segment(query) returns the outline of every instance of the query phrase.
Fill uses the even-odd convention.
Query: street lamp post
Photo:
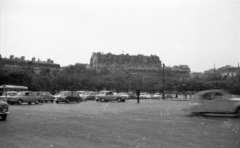
[[[163,86],[163,90],[162,99],[166,99],[165,98],[164,85],[164,70],[165,64],[163,62],[163,81],[162,79]]]

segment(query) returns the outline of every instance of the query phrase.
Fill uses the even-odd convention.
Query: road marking
[[[103,105],[104,110],[109,104],[109,101],[104,107]]]

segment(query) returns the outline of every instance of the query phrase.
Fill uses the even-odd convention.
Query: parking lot
[[[181,110],[188,105],[189,101],[172,101],[150,100],[141,100],[141,104],[137,104],[135,100],[128,100],[124,103],[114,102],[100,102],[90,101],[78,103],[71,103],[67,104],[63,103],[58,104],[54,103],[47,103],[36,105],[35,104],[29,105],[25,104],[21,105],[10,105],[10,113],[6,121],[0,121],[0,140],[1,148],[80,148],[145,148],[225,148],[240,148],[240,118],[226,115],[217,116],[212,115],[197,117],[192,117]]]

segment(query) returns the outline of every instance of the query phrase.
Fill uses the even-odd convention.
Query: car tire
[[[202,114],[202,112],[191,112],[191,115],[194,116],[201,116]]]
[[[17,101],[18,105],[22,105],[23,101],[21,99]]]
[[[240,107],[238,107],[235,113],[236,114],[240,115]]]
[[[66,103],[69,103],[70,102],[69,99],[66,99]]]
[[[31,105],[31,102],[28,102],[28,105]]]
[[[51,100],[51,104],[52,103],[55,101]]]
[[[122,99],[120,98],[117,99],[118,102],[122,102]]]
[[[54,101],[58,104],[60,102],[56,101]]]
[[[35,100],[35,104],[39,104],[39,100]]]
[[[102,99],[100,100],[103,102],[106,100]]]
[[[7,114],[5,114],[1,115],[1,117],[2,121],[6,121],[7,117]]]
[[[78,98],[76,101],[78,104],[80,102]]]

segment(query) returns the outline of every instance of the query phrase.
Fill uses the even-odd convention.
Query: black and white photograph
[[[71,0],[0,0],[0,148],[240,148],[240,0],[234,0]]]

